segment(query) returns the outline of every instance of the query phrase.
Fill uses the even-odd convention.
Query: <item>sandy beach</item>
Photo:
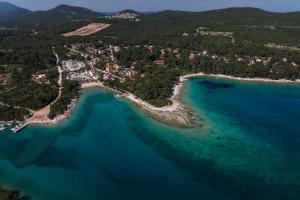
[[[103,83],[99,82],[91,82],[89,83],[82,83],[81,85],[81,89],[83,89],[95,87],[104,87]]]
[[[195,116],[190,108],[187,107],[180,99],[180,95],[184,86],[185,78],[181,77],[179,83],[174,86],[173,96],[169,99],[173,102],[170,105],[162,107],[156,107],[128,92],[124,93],[116,90],[112,90],[112,89],[105,86],[100,82],[83,83],[80,88],[84,89],[96,87],[101,87],[110,90],[114,92],[118,92],[120,95],[120,97],[128,99],[131,102],[137,105],[140,109],[153,118],[163,123],[174,126],[183,128],[187,128],[194,127],[190,120]]]

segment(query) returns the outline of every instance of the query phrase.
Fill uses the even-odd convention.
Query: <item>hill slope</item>
[[[7,2],[4,2],[0,1],[0,21],[10,20],[15,18],[26,14],[30,12],[29,10],[22,8],[19,7]]]
[[[30,13],[17,19],[18,22],[27,23],[32,23],[37,24],[42,23],[47,24],[63,22],[70,21],[84,21],[86,20],[98,18],[103,16],[103,14],[84,8],[80,7],[76,7],[67,5],[61,5],[47,11],[38,11]]]
[[[117,13],[123,14],[121,13],[126,13],[135,14],[141,16],[139,15],[143,15],[143,13],[130,9],[127,9],[123,10]]]
[[[200,12],[193,12],[175,11],[169,10],[156,13],[146,16],[146,19],[153,20],[166,21],[177,23],[189,23],[187,24],[198,23],[204,24],[206,23],[225,24],[238,25],[236,24],[251,25],[276,25],[280,24],[289,25],[300,25],[300,21],[299,20],[300,16],[300,12],[280,13],[276,13],[270,12],[255,8],[247,7],[243,8],[231,8],[215,10]]]
[[[235,32],[234,33],[236,41],[244,41],[246,40],[261,44],[272,43],[286,44],[294,46],[300,46],[300,40],[299,36],[300,32],[300,12],[278,13],[270,12],[255,8],[245,7],[247,8],[233,8],[223,9],[201,12],[191,12],[168,10],[142,16],[141,15],[139,23],[129,23],[119,22],[115,24],[109,29],[103,31],[98,35],[111,36],[121,41],[133,42],[138,43],[145,41],[153,43],[162,39],[169,42],[173,36],[173,43],[180,44],[183,32],[193,35],[198,27],[206,27],[211,31]]]

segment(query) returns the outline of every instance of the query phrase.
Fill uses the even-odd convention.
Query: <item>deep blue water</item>
[[[71,119],[57,128],[41,128],[35,127],[25,128],[18,136],[7,132],[0,134],[0,183],[23,192],[35,199],[51,200],[114,199],[241,199],[299,199],[300,195],[300,86],[290,85],[247,83],[209,78],[189,80],[185,90],[184,101],[193,107],[202,118],[203,128],[191,129],[178,129],[163,125],[147,117],[127,101],[115,99],[112,94],[99,90],[90,90],[85,92],[76,111]]]

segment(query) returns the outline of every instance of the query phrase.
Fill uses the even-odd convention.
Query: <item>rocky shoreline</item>
[[[32,125],[40,125],[55,126],[61,124],[71,117],[71,116],[77,105],[78,100],[76,97],[74,100],[73,98],[71,102],[68,106],[68,108],[63,114],[59,115],[52,119],[47,118],[45,121],[38,121],[34,122],[34,121],[29,124]]]
[[[172,105],[159,108],[151,105],[143,101],[132,95],[125,96],[130,100],[135,103],[145,112],[152,117],[161,122],[170,125],[182,128],[191,128],[197,126],[202,126],[196,123],[200,121],[200,117],[196,115],[192,108],[185,104],[182,100],[182,93],[185,87],[185,83],[188,79],[195,78],[203,76],[234,80],[254,82],[282,83],[300,83],[300,80],[293,81],[284,79],[279,80],[275,80],[264,78],[244,78],[229,76],[221,74],[214,75],[214,74],[195,73],[193,74],[188,74],[180,77],[179,84],[175,85],[173,95],[170,99],[172,101]]]
[[[189,79],[203,76],[242,81],[256,82],[283,83],[300,83],[300,80],[296,80],[294,81],[282,79],[283,80],[275,80],[264,78],[244,78],[236,77],[220,74],[213,74],[196,73],[192,74],[188,74],[180,77],[178,83],[174,86],[173,93],[172,97],[170,98],[171,104],[167,106],[161,107],[156,107],[128,92],[123,92],[104,86],[104,84],[100,82],[96,82],[84,83],[80,86],[82,90],[89,88],[98,87],[117,93],[121,97],[125,98],[133,103],[149,116],[156,120],[165,124],[181,128],[190,128],[202,125],[197,122],[201,122],[200,117],[196,115],[192,108],[185,104],[182,100],[182,93],[185,86],[185,82]],[[26,123],[21,123],[21,127],[14,132],[16,132],[29,125],[39,125],[54,126],[62,123],[69,118],[75,109],[77,104],[78,99],[73,99],[69,107],[64,114],[58,116],[53,119],[50,119],[43,114],[41,114],[41,118],[38,114],[37,117],[27,121]]]
[[[172,102],[172,104],[164,107],[156,107],[128,92],[122,92],[108,88],[99,82],[95,82],[83,84],[82,87],[84,89],[94,87],[100,87],[121,94],[118,96],[128,100],[134,104],[145,113],[154,119],[165,124],[181,128],[191,128],[196,126],[192,123],[197,117],[194,113],[191,108],[190,108],[181,101],[181,93],[184,87],[184,83],[186,79],[180,77],[180,82],[174,86],[174,91],[173,95],[170,99]]]
[[[195,127],[194,121],[199,118],[193,111],[192,108],[188,107],[187,105],[183,103],[182,99],[182,92],[184,88],[186,79],[182,77],[181,76],[179,83],[175,85],[173,95],[170,99],[170,100],[173,104],[167,106],[161,107],[156,107],[144,101],[129,93],[125,95],[125,98],[129,100],[135,104],[143,111],[150,116],[156,120],[168,125],[174,126],[180,128],[190,128]]]
[[[253,78],[247,78],[237,77],[221,74],[207,74],[200,72],[201,73],[189,74],[182,76],[187,79],[191,78],[202,77],[200,76],[213,77],[222,79],[239,80],[237,81],[254,82],[258,82],[275,83],[300,83],[300,79],[294,80],[295,81],[284,79],[280,79],[276,80],[267,78],[257,78],[259,77]]]
[[[224,79],[229,79],[242,81],[257,82],[292,83],[300,83],[300,80],[293,81],[284,79],[280,80],[275,80],[264,78],[243,78],[224,75],[220,74],[215,75],[213,74],[196,73],[184,75],[179,78],[179,83],[174,86],[173,93],[172,97],[170,99],[172,104],[167,106],[161,107],[156,107],[130,93],[117,92],[123,95],[120,96],[127,99],[141,109],[141,110],[154,119],[165,124],[181,128],[190,128],[197,127],[201,126],[201,120],[200,116],[196,115],[192,108],[185,104],[182,100],[182,93],[185,86],[185,82],[189,79],[203,76],[219,78]],[[105,89],[112,90],[111,88],[108,88],[99,82],[94,82],[90,83],[82,84],[82,88],[97,87],[101,87]]]

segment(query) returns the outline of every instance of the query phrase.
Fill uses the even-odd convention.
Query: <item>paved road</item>
[[[53,47],[53,52],[56,57],[57,61],[56,62],[59,74],[58,84],[59,88],[59,92],[58,97],[49,105],[53,105],[56,101],[57,103],[57,101],[61,96],[62,88],[63,90],[62,83],[62,75],[63,71],[60,65],[59,64],[60,60],[58,54],[56,53],[54,48]]]

